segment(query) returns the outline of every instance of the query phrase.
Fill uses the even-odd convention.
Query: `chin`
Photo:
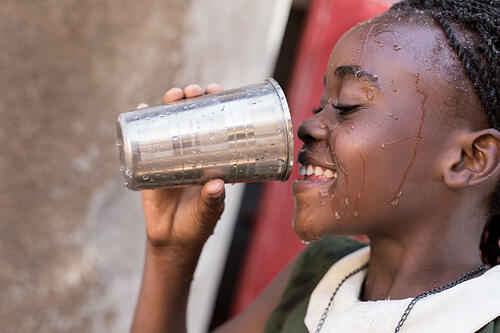
[[[315,218],[314,214],[311,214],[311,209],[301,209],[296,207],[294,213],[292,221],[293,227],[296,234],[302,241],[307,242],[313,241],[319,239],[324,236],[323,232],[324,228],[322,228],[318,218]]]

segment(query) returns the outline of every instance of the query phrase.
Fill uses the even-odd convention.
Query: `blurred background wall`
[[[34,1],[2,0],[0,5],[0,141],[2,148],[0,159],[0,327],[2,332],[127,332],[130,325],[139,288],[145,237],[138,193],[124,190],[118,168],[117,150],[115,146],[115,121],[118,113],[134,108],[139,103],[159,104],[166,89],[175,85],[182,86],[192,82],[207,83],[217,81],[229,88],[261,80],[271,75],[292,0],[139,0],[56,0]],[[191,332],[204,332],[210,320],[211,310],[228,247],[232,224],[239,208],[243,185],[228,186],[229,201],[221,224],[208,245],[210,253],[204,255],[196,273],[189,307]]]

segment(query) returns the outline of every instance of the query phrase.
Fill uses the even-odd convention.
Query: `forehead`
[[[392,75],[406,73],[418,73],[431,70],[442,74],[444,69],[450,72],[449,68],[456,70],[457,62],[452,50],[448,46],[446,38],[440,28],[429,18],[424,17],[410,18],[386,14],[372,20],[361,23],[346,33],[339,41],[330,55],[329,65],[327,75],[335,74],[335,70],[338,66],[347,65],[359,66],[369,72],[378,75]]]

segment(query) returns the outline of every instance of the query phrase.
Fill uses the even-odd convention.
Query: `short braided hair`
[[[500,97],[500,0],[405,0],[393,5],[389,11],[391,13],[402,13],[409,16],[422,15],[430,17],[441,27],[447,38],[450,46],[456,53],[465,72],[473,85],[484,111],[487,115],[490,123],[495,129],[500,130],[500,109],[499,105]],[[491,207],[492,215],[485,228],[480,247],[482,254],[483,260],[493,266],[499,264],[500,254],[500,217],[498,210],[500,203],[500,184],[492,197]]]

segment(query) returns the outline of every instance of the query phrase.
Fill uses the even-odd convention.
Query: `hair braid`
[[[418,15],[425,15],[432,18],[442,29],[446,36],[449,44],[456,53],[478,96],[484,110],[493,128],[500,129],[500,0],[406,0],[395,4],[391,7],[390,12],[401,12],[409,16]],[[485,228],[480,247],[484,261],[493,266],[500,263],[500,215],[497,210],[500,206],[500,183],[492,198],[492,215]]]

